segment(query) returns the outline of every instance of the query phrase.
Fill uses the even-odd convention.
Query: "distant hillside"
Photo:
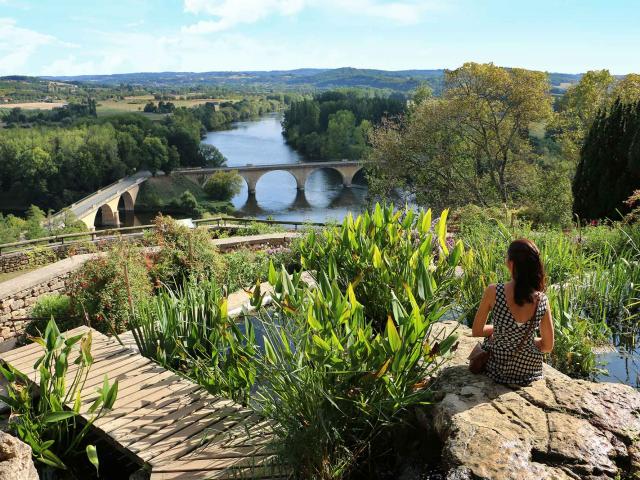
[[[80,82],[98,85],[113,86],[125,84],[161,88],[210,85],[236,88],[243,87],[259,89],[287,90],[326,89],[349,87],[374,88],[405,92],[412,90],[421,83],[426,82],[433,88],[437,95],[442,89],[444,70],[414,70],[394,71],[348,68],[326,69],[315,69],[311,68],[283,71],[253,71],[231,72],[220,71],[206,72],[180,72],[134,73],[107,75],[90,75],[55,77],[42,77],[49,79],[70,82]],[[578,82],[581,74],[550,73],[550,77],[554,92],[559,93],[566,89],[567,84]]]

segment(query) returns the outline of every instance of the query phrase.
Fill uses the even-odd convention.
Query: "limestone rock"
[[[6,433],[0,431],[0,480],[39,480],[38,474],[32,460],[32,453],[30,447],[16,438]]]
[[[573,479],[610,480],[621,477],[640,478],[640,393],[626,385],[575,380],[545,365],[545,378],[525,387],[509,387],[497,384],[484,375],[474,375],[468,371],[466,358],[478,339],[470,337],[470,330],[453,322],[445,322],[442,335],[456,329],[460,337],[459,347],[451,361],[434,378],[434,388],[441,401],[435,404],[428,413],[433,427],[443,443],[442,459],[448,470],[447,480],[485,479],[498,480],[540,479],[559,480]]]

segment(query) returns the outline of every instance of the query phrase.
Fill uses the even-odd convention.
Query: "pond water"
[[[600,353],[596,356],[603,371],[596,375],[597,381],[614,382],[618,382],[626,384],[638,389],[640,386],[640,351],[636,345],[628,345],[628,342],[623,342],[614,337],[613,342],[616,345],[615,350]]]
[[[274,171],[263,176],[258,182],[255,195],[249,195],[247,186],[243,184],[243,190],[231,201],[237,210],[236,215],[262,218],[271,217],[278,220],[305,221],[323,222],[331,219],[340,221],[350,212],[359,213],[364,205],[367,189],[361,175],[356,175],[352,188],[343,188],[340,174],[331,170],[318,170],[311,175],[307,181],[304,191],[297,191],[294,177],[285,171]],[[281,124],[282,116],[278,114],[271,114],[255,120],[234,123],[230,129],[211,132],[207,134],[203,142],[216,146],[228,159],[227,164],[232,167],[249,165],[300,163],[306,160],[284,142]]]

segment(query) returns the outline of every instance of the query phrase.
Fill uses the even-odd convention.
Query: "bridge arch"
[[[255,194],[258,183],[264,177],[273,172],[285,172],[296,181],[296,188],[299,190],[304,190],[307,177],[304,173],[296,170],[289,170],[284,168],[267,171],[254,171],[248,170],[239,172],[247,184],[249,194]]]
[[[104,204],[97,209],[96,210],[94,216],[93,227],[98,227],[111,226],[115,227],[119,226],[119,218],[117,209],[115,210],[108,204]]]
[[[350,172],[349,171],[348,180],[348,186],[351,186],[354,182],[354,180],[358,180],[357,184],[358,183],[366,184],[367,179],[366,181],[365,171],[364,167],[360,166],[360,167]]]
[[[134,210],[135,203],[135,199],[133,195],[132,195],[130,191],[124,191],[120,196],[118,202],[117,209],[126,211],[130,212]]]

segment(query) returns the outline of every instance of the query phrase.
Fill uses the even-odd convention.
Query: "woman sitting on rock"
[[[543,353],[552,351],[554,343],[553,323],[547,297],[543,292],[545,288],[545,276],[539,250],[533,242],[525,239],[520,239],[512,242],[508,248],[506,264],[511,274],[511,280],[506,284],[489,285],[484,293],[473,324],[472,335],[478,337],[486,337],[481,348],[489,353],[484,372],[497,383],[525,385],[542,377]],[[492,312],[492,325],[486,325],[489,312]],[[540,337],[535,336],[539,330]]]

